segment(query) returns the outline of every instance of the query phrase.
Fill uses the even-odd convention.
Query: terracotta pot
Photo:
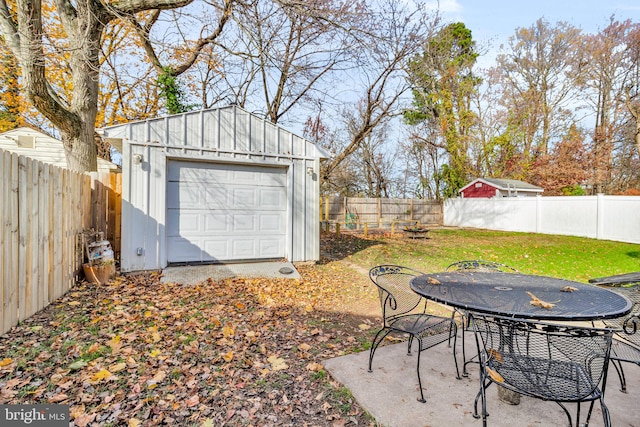
[[[115,276],[115,265],[111,263],[112,264],[96,264],[92,265],[88,263],[84,263],[83,268],[86,278],[89,282],[94,283],[100,285],[106,283],[107,281]]]

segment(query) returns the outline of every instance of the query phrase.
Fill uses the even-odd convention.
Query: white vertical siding
[[[152,270],[167,267],[166,236],[166,204],[167,160],[173,159],[214,162],[228,162],[252,164],[263,164],[288,167],[289,203],[289,216],[287,248],[287,257],[291,262],[319,260],[319,184],[318,180],[319,164],[322,152],[310,142],[241,109],[236,107],[227,107],[218,109],[198,111],[151,120],[131,123],[104,128],[107,138],[121,138],[127,142],[123,145],[123,176],[122,271]],[[134,154],[142,154],[144,161],[140,164],[133,163]],[[307,175],[307,167],[313,167],[315,174]],[[138,248],[142,248],[143,255],[137,255]]]

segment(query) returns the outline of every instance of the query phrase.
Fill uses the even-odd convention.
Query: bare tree
[[[636,132],[633,138],[637,144],[640,139],[640,126],[637,119],[639,108],[638,98],[640,47],[640,24],[629,21],[619,22],[612,17],[608,26],[598,33],[585,37],[586,54],[582,64],[584,76],[581,82],[585,92],[585,97],[595,116],[595,125],[593,135],[593,193],[611,191],[615,147],[623,145],[629,134],[627,130],[631,120],[635,122]]]
[[[322,179],[329,179],[332,172],[342,162],[355,152],[374,129],[393,117],[401,114],[401,99],[412,88],[405,77],[407,61],[419,52],[426,40],[433,35],[439,20],[437,14],[430,17],[424,9],[417,7],[411,10],[397,1],[388,0],[367,11],[365,29],[355,33],[354,52],[358,53],[357,59],[359,66],[353,77],[356,81],[354,87],[361,88],[362,92],[357,95],[359,99],[353,108],[358,110],[357,121],[350,124],[349,139],[344,146],[343,150],[325,164]]]
[[[114,20],[131,19],[141,12],[152,11],[152,16],[162,11],[176,9],[189,5],[194,0],[125,0],[116,2],[55,0],[56,19],[61,23],[66,37],[64,47],[67,55],[73,89],[69,100],[62,96],[64,92],[48,79],[48,63],[45,53],[46,49],[44,41],[47,36],[43,15],[42,2],[38,0],[18,0],[14,3],[6,0],[0,0],[0,27],[6,42],[21,66],[22,74],[22,85],[30,102],[59,129],[70,168],[79,171],[96,170],[96,147],[94,143],[95,124],[99,93],[100,60],[102,37],[106,26]]]
[[[564,120],[567,107],[577,94],[574,77],[578,68],[581,49],[577,44],[580,40],[580,30],[564,22],[557,22],[554,27],[542,18],[530,27],[517,29],[515,36],[510,38],[507,51],[497,57],[497,70],[502,72],[505,89],[505,101],[509,109],[515,112],[511,120],[513,124],[521,128],[524,139],[522,150],[525,161],[540,154],[546,154],[552,141],[560,139],[568,125]]]

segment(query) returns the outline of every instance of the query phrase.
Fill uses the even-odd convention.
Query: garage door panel
[[[233,223],[232,230],[235,232],[249,232],[254,233],[259,231],[256,226],[257,224],[256,218],[256,214],[234,214],[233,217]]]
[[[176,209],[168,210],[167,217],[168,223],[173,223],[177,225],[176,229],[167,231],[167,236],[183,236],[189,234],[197,235],[203,231],[203,222],[197,212],[181,212]]]
[[[285,219],[283,214],[276,214],[278,213],[270,214],[265,213],[260,215],[259,222],[259,228],[261,232],[265,232],[276,233],[283,228],[283,224]]]
[[[204,215],[205,221],[204,219],[205,228],[201,231],[208,234],[212,232],[227,232],[231,230],[230,223],[230,216],[224,213],[212,212],[204,212],[200,215]]]
[[[167,188],[167,209],[168,262],[206,261],[222,261],[284,257],[287,231],[287,176],[286,169],[247,165],[170,161]]]
[[[284,250],[284,239],[282,238],[272,239],[261,239],[259,242],[259,253],[261,257],[266,258],[273,258],[278,257],[280,253]]]
[[[232,200],[230,205],[237,209],[249,209],[254,210],[259,208],[258,202],[257,191],[255,188],[235,188],[233,191]]]
[[[243,239],[234,239],[232,242],[232,257],[235,259],[251,259],[257,257],[256,244],[255,239],[251,238],[247,238]]]
[[[286,206],[286,195],[281,192],[274,189],[259,189],[259,204],[262,209],[268,209],[281,210],[282,206]]]

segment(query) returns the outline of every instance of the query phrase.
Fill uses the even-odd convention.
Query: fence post
[[[535,215],[536,227],[536,233],[541,233],[542,229],[542,197],[539,193],[537,196],[536,194],[536,211]]]
[[[365,222],[363,226],[364,227],[363,230],[363,235],[365,238],[368,237],[368,224]]]
[[[330,212],[329,205],[329,197],[327,196],[325,196],[325,220],[328,221],[329,221],[329,210]]]
[[[336,237],[340,237],[340,224],[338,221],[336,224]]]
[[[596,239],[604,239],[604,226],[605,222],[604,213],[604,193],[598,193],[596,200],[597,205],[596,210],[597,213],[596,218]]]

